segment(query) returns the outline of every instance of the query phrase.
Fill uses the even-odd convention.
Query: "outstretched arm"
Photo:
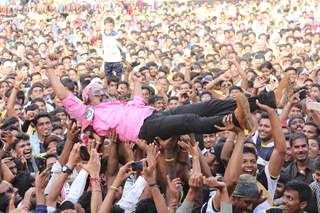
[[[274,149],[270,158],[269,165],[268,169],[269,167],[270,176],[273,177],[277,177],[280,175],[281,169],[283,165],[286,151],[286,146],[284,134],[283,134],[281,126],[276,114],[275,110],[265,105],[260,105],[262,104],[257,103],[260,109],[261,109],[267,112],[270,120],[272,132],[272,136],[274,140]]]
[[[5,114],[9,117],[13,116],[17,116],[14,110],[14,105],[15,107],[17,95],[21,86],[22,82],[23,84],[24,78],[25,78],[21,72],[22,71],[17,71],[17,76],[16,76],[13,88],[7,103],[7,114]]]
[[[54,66],[50,66],[52,67],[48,67],[47,73],[47,77],[48,77],[52,87],[54,89],[55,93],[58,97],[58,98],[62,100],[66,98],[70,93],[70,91],[65,88],[59,79],[56,75],[54,71]]]

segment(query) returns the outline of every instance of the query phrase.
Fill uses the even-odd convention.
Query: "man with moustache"
[[[290,144],[292,152],[293,162],[291,163],[284,169],[283,174],[287,176],[289,180],[293,179],[302,181],[308,184],[310,184],[313,180],[312,174],[313,174],[315,170],[315,166],[313,161],[308,157],[308,152],[309,148],[308,141],[307,137],[302,133],[295,133],[291,136],[290,140]]]
[[[288,124],[290,132],[293,133],[301,133],[303,132],[304,124],[305,126],[305,121],[303,117],[301,116],[295,116],[290,119]]]

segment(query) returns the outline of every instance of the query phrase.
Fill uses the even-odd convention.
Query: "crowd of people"
[[[209,1],[145,1],[141,0],[95,1],[8,1],[0,1],[0,212],[76,212],[197,213],[264,213],[282,212],[287,213],[320,212],[320,14],[320,0]]]

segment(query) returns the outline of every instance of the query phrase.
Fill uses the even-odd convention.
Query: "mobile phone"
[[[141,161],[136,161],[132,163],[131,166],[132,170],[135,171],[142,171],[143,169],[143,162]]]
[[[83,161],[89,161],[90,157],[90,155],[86,146],[81,146],[80,149],[80,156]]]

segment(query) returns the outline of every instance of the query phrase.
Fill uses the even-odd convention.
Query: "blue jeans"
[[[111,76],[113,71],[117,72],[116,73],[116,76],[120,77],[123,73],[123,68],[121,62],[105,62],[104,65],[104,69],[106,77]]]

